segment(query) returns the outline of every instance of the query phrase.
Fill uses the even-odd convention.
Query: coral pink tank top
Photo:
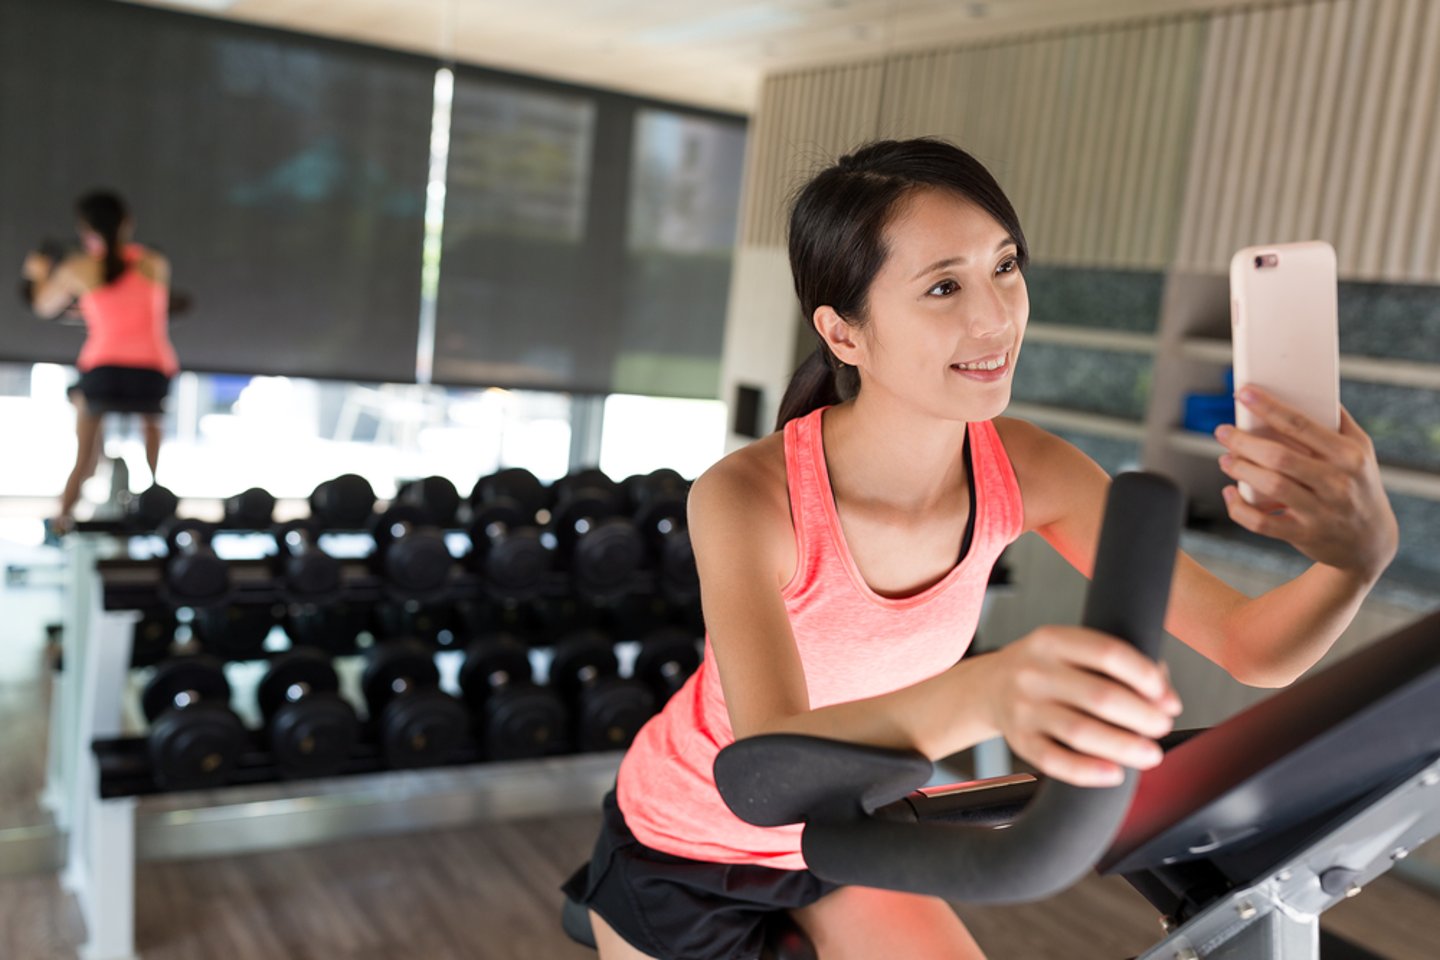
[[[113,282],[91,291],[80,298],[78,305],[87,328],[87,336],[76,363],[78,370],[85,371],[102,366],[118,366],[154,370],[173,376],[178,370],[178,360],[168,335],[168,290],[133,268],[144,252],[138,245],[129,245],[124,252],[124,260],[132,266]]]
[[[796,573],[782,594],[804,670],[812,708],[879,695],[926,680],[955,664],[973,640],[991,568],[1003,549],[1023,531],[1023,509],[1018,482],[992,422],[970,423],[968,429],[974,488],[974,526],[969,550],[945,578],[919,593],[902,599],[881,597],[866,585],[846,545],[828,476],[822,437],[823,409],[787,423],[784,430],[787,481],[798,556]],[[713,762],[719,750],[735,740],[708,636],[702,666],[643,728],[623,760],[618,774],[617,799],[629,827],[642,844],[672,855],[711,862],[756,864],[783,869],[804,869],[799,825],[763,829],[743,822],[727,809],[713,781]]]

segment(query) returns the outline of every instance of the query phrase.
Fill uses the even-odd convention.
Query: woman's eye
[[[947,296],[960,288],[955,281],[947,279],[937,283],[927,291],[927,295]]]
[[[1006,274],[1015,272],[1019,270],[1018,258],[1012,257],[1002,262],[997,269],[998,273]]]

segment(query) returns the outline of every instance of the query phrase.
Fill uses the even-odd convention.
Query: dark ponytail
[[[80,220],[102,238],[105,244],[104,263],[104,276],[106,284],[112,283],[124,273],[126,264],[120,245],[120,230],[129,217],[128,210],[123,200],[113,192],[98,190],[83,195],[76,203],[76,212]]]
[[[789,420],[801,417],[819,408],[836,404],[852,398],[858,393],[859,383],[858,371],[836,359],[822,340],[793,373],[781,401],[777,418],[776,430],[781,429]]]
[[[1014,238],[1021,270],[1028,264],[1028,246],[1014,208],[990,173],[973,156],[947,142],[932,137],[901,141],[877,141],[861,148],[816,175],[801,189],[792,206],[788,234],[789,260],[804,321],[809,325],[818,306],[828,306],[856,328],[865,326],[868,290],[887,255],[884,232],[903,199],[922,187],[946,190],[970,200],[993,217]],[[776,427],[819,408],[853,398],[860,390],[859,370],[838,361],[821,338],[816,350],[795,371],[781,401]]]

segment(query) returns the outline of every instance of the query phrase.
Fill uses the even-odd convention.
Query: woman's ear
[[[856,328],[829,306],[821,306],[816,308],[812,317],[812,322],[818,334],[835,358],[841,362],[853,366],[858,365],[861,349],[856,334]]]

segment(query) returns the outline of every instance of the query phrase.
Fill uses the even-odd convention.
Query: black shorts
[[[562,886],[567,896],[597,912],[627,943],[648,955],[669,960],[753,960],[759,956],[768,919],[777,912],[806,906],[839,887],[820,879],[807,870],[782,870],[756,865],[703,862],[662,853],[642,845],[628,829],[613,790],[603,799],[604,818],[592,859]]]
[[[169,391],[170,377],[159,370],[117,366],[99,366],[82,373],[77,381],[70,389],[71,394],[77,392],[83,396],[88,411],[97,414],[112,412],[147,413],[164,413],[163,403]]]

